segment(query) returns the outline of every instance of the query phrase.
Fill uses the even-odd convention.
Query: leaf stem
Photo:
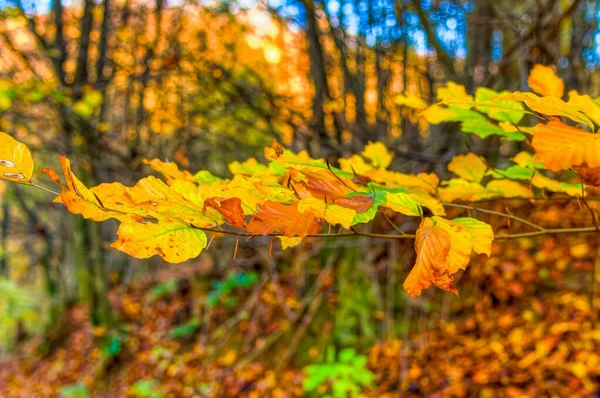
[[[29,185],[33,187],[37,188],[46,192],[53,194],[57,196],[60,196],[60,193],[57,192],[43,186],[37,184],[32,181],[29,181],[29,183],[24,185]]]

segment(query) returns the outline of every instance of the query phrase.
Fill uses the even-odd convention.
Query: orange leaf
[[[258,212],[254,214],[250,222],[246,228],[246,231],[252,233],[260,235],[268,235],[276,232],[280,232],[285,236],[290,238],[297,236],[303,237],[310,235],[317,234],[321,229],[321,224],[313,215],[300,213],[298,210],[298,204],[288,205],[271,201],[265,201],[261,206]]]
[[[69,159],[63,156],[60,159],[67,186],[60,184],[60,180],[55,172],[49,169],[42,170],[52,179],[61,186],[61,195],[55,199],[55,202],[62,203],[72,214],[79,214],[87,219],[91,219],[95,221],[102,221],[112,218],[122,219],[125,215],[119,209],[132,203],[129,197],[126,193],[126,188],[119,183],[105,184],[89,189],[75,176],[71,169],[71,164]],[[110,209],[104,206],[110,203]]]
[[[219,211],[223,216],[228,223],[236,228],[241,228],[247,225],[246,219],[245,219],[242,207],[242,203],[241,199],[237,198],[231,198],[227,199],[223,198],[210,198],[204,201],[205,206],[213,207]]]
[[[406,291],[413,297],[419,296],[422,290],[427,288],[433,284],[441,289],[453,292],[458,295],[457,289],[453,286],[454,274],[460,269],[465,269],[470,257],[473,246],[473,239],[467,228],[463,225],[437,217],[424,219],[416,233],[415,247],[417,254],[416,263],[403,284]]]
[[[556,75],[555,71],[552,67],[536,64],[533,69],[532,69],[528,78],[528,85],[533,91],[543,96],[563,97],[564,92],[564,83],[562,79]]]
[[[600,167],[600,134],[593,134],[578,128],[572,127],[558,120],[553,120],[546,124],[538,124],[532,141],[532,145],[536,152],[536,160],[540,161],[549,169],[555,172],[575,166],[580,166],[584,164],[591,168]]]

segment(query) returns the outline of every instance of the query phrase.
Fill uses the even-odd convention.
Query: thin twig
[[[494,215],[511,219],[522,223],[530,226],[540,231],[544,231],[544,228],[536,224],[517,216],[511,215],[513,214],[504,213],[472,206],[452,203],[448,203],[444,202],[443,205],[449,207],[453,207],[471,210],[476,211],[483,213]]]

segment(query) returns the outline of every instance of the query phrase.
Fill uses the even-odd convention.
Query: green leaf
[[[222,181],[224,180],[214,175],[207,170],[203,170],[198,172],[194,175],[194,179],[197,183],[201,185],[214,183],[215,182]]]
[[[502,137],[507,140],[514,141],[522,141],[526,138],[525,135],[519,132],[512,132],[508,133],[496,125],[488,121],[478,113],[476,117],[470,118],[462,122],[461,127],[463,132],[475,134],[479,137],[484,139],[492,135],[497,135]]]
[[[529,180],[533,177],[534,169],[515,165],[502,170],[503,169],[496,169],[488,171],[487,175],[490,175],[494,178],[500,179],[505,178],[521,180]]]
[[[486,114],[492,119],[499,121],[504,121],[518,124],[522,119],[524,115],[522,103],[515,101],[504,100],[491,102],[490,100],[495,97],[509,94],[508,91],[499,92],[485,87],[478,87],[475,93],[476,110]]]

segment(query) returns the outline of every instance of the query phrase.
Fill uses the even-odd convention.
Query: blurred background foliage
[[[7,396],[43,396],[86,397],[95,392],[137,397],[188,396],[354,396],[368,390],[374,395],[446,393],[462,397],[489,389],[505,396],[552,391],[556,394],[598,391],[599,336],[595,326],[593,267],[598,258],[596,237],[574,237],[565,243],[551,237],[495,245],[496,258],[475,260],[461,280],[461,299],[435,290],[419,300],[408,299],[399,286],[415,256],[410,243],[356,240],[311,242],[283,253],[276,247],[270,256],[266,242],[241,242],[233,260],[235,241],[217,238],[200,258],[178,267],[156,260],[140,261],[107,248],[114,235],[114,224],[93,225],[68,214],[45,194],[2,184],[0,239],[0,360],[0,390]],[[37,164],[57,168],[59,153],[71,157],[86,185],[115,180],[130,184],[151,171],[142,160],[158,157],[194,171],[207,169],[219,177],[229,175],[228,163],[256,156],[275,138],[295,150],[308,149],[314,157],[326,155],[330,160],[360,151],[368,141],[383,141],[395,154],[392,168],[405,172],[436,172],[444,177],[449,159],[469,149],[485,157],[491,166],[502,165],[527,144],[463,135],[455,122],[432,126],[414,112],[420,102],[435,103],[437,88],[452,80],[473,91],[482,85],[497,90],[525,90],[530,69],[536,63],[555,65],[568,90],[600,96],[600,9],[597,1],[571,0],[231,0],[0,0],[0,128],[31,147]],[[575,225],[586,213],[572,204],[555,201],[540,206],[511,202],[521,212],[549,224]],[[414,229],[413,221],[400,218],[397,222]],[[17,361],[21,349],[32,359]]]

